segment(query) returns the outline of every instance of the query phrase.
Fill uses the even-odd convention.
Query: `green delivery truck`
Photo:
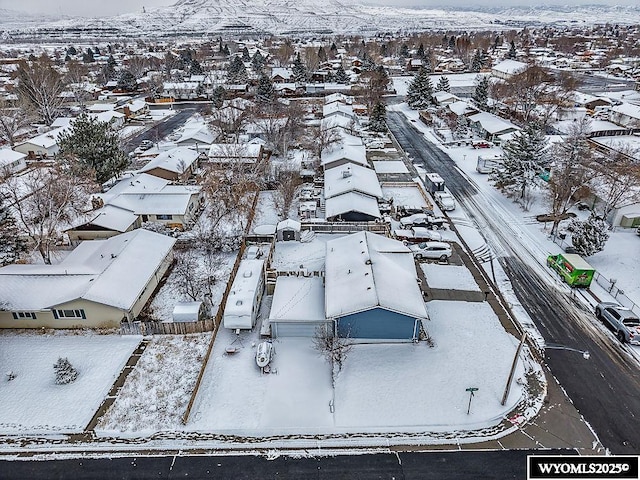
[[[564,282],[574,287],[589,287],[592,281],[595,271],[580,255],[562,253],[564,254],[551,255],[547,257],[547,265],[554,270],[560,275]]]

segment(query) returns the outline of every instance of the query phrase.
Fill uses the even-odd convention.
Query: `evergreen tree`
[[[421,43],[417,51],[417,58],[422,59],[424,59],[425,55],[425,52],[423,44]]]
[[[480,76],[480,75],[476,77],[476,84],[474,92],[472,98],[477,107],[483,110],[488,110],[488,100],[489,80],[488,76],[484,75]]]
[[[507,55],[507,58],[511,59],[515,59],[517,55],[516,48],[514,41],[513,39],[510,44],[510,48]]]
[[[116,61],[112,55],[110,55],[107,61],[102,70],[102,77],[105,83],[116,78],[117,74],[116,69],[117,64]]]
[[[73,59],[68,55],[69,54],[65,55],[65,60],[64,58],[65,63],[70,61]]]
[[[101,56],[101,52],[97,46],[95,48],[94,46],[94,51],[95,55]]]
[[[320,62],[326,62],[327,60],[327,55],[323,46],[320,46],[317,53],[318,58]]]
[[[83,62],[86,63],[91,63],[95,62],[94,54],[92,50],[89,48],[87,48],[87,50],[85,54],[83,56]]]
[[[0,266],[2,266],[13,263],[19,259],[22,253],[26,252],[27,248],[27,241],[20,233],[16,224],[16,220],[10,211],[4,196],[0,194]]]
[[[454,50],[456,45],[456,38],[453,34],[449,39],[448,46],[449,49]]]
[[[333,56],[335,56],[337,53],[337,47],[335,43],[336,42],[333,42],[330,48],[330,51]]]
[[[213,91],[212,96],[212,102],[215,107],[216,108],[220,108],[223,106],[226,94],[225,88],[221,86],[217,86]]]
[[[494,52],[502,43],[501,39],[499,35],[497,35],[494,40],[493,48]]]
[[[72,166],[79,171],[91,170],[97,183],[101,184],[118,175],[125,169],[128,164],[127,156],[120,148],[120,139],[118,131],[108,122],[102,122],[83,113],[74,120],[70,129],[58,135],[59,154],[69,159]]]
[[[427,72],[421,68],[414,77],[413,81],[409,84],[406,97],[408,105],[413,109],[423,109],[428,107],[431,103],[433,91],[430,79]]]
[[[609,236],[607,223],[600,217],[592,213],[585,222],[573,221],[572,244],[578,254],[587,257],[603,250]]]
[[[78,375],[78,371],[73,367],[66,357],[64,358],[60,357],[57,361],[53,366],[55,374],[55,383],[59,385],[63,385],[68,384],[72,382],[76,379]]]
[[[369,123],[369,130],[376,132],[387,132],[386,119],[386,108],[384,104],[378,101],[372,109],[370,116]]]
[[[480,51],[481,50],[477,49],[473,57],[471,67],[471,71],[474,72],[479,72],[483,66],[482,56]]]
[[[67,50],[67,55],[73,56],[77,55],[77,51],[75,47],[74,46],[70,46]]]
[[[350,83],[350,79],[348,74],[347,74],[342,66],[343,65],[339,65],[335,73],[335,81],[338,83],[347,85]]]
[[[248,81],[248,77],[247,73],[246,68],[242,60],[237,56],[235,56],[228,66],[227,71],[227,82],[230,84],[243,84]]]
[[[250,61],[250,57],[249,52],[247,47],[245,46],[242,51],[242,61],[246,63]]]
[[[441,91],[450,92],[450,88],[449,81],[447,77],[443,75],[444,76],[441,76],[436,87],[436,91]]]
[[[136,79],[134,75],[128,70],[121,71],[121,73],[117,83],[117,88],[122,91],[131,92],[136,91],[138,87]]]
[[[503,146],[504,155],[503,168],[493,173],[491,178],[495,181],[496,186],[514,195],[526,202],[529,189],[536,183],[542,170],[542,166],[546,163],[546,139],[543,131],[538,124],[531,122],[521,131],[514,135],[513,139],[507,142]]]
[[[399,54],[401,58],[407,58],[409,55],[409,49],[406,43],[403,43],[400,48],[400,50]]]
[[[298,52],[294,60],[292,70],[293,78],[296,83],[302,83],[306,82],[307,78],[307,71],[306,67],[302,61],[301,62],[300,53]]]
[[[256,73],[261,73],[265,63],[265,59],[260,52],[261,51],[256,51],[256,52],[251,60],[251,64],[253,69]]]
[[[376,70],[377,67],[375,63],[371,57],[364,52],[363,59],[362,67],[362,71],[366,72]]]
[[[256,93],[256,100],[261,103],[271,103],[275,101],[277,97],[277,93],[271,80],[267,75],[263,74],[260,78],[258,82]]]
[[[193,59],[190,64],[189,67],[189,74],[192,75],[201,75],[204,73],[202,68],[199,62],[195,59]]]
[[[230,52],[229,48],[227,44],[225,44],[222,52],[225,57],[229,57],[230,56]]]

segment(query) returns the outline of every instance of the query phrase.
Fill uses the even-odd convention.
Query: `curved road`
[[[573,298],[566,287],[557,285],[543,264],[546,254],[534,251],[526,241],[526,233],[518,230],[496,211],[500,207],[487,200],[444,152],[431,143],[400,112],[389,112],[387,118],[389,128],[401,146],[414,160],[424,163],[426,170],[440,173],[459,203],[482,230],[493,250],[500,254],[500,263],[511,281],[515,294],[534,322],[547,343],[555,343],[590,352],[590,359],[586,362],[581,356],[560,350],[547,350],[546,359],[551,371],[561,384],[580,412],[595,430],[604,446],[615,454],[638,454],[640,449],[640,376],[637,363],[628,350],[595,324],[595,317],[585,306]],[[539,268],[532,267],[537,262]]]

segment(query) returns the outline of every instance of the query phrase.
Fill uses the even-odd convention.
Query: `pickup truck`
[[[617,338],[623,343],[628,343],[640,345],[640,319],[630,310],[615,303],[609,302],[602,302],[597,305],[595,311],[596,317],[602,321],[607,323],[610,328],[615,332]]]
[[[408,243],[419,243],[427,241],[441,241],[442,237],[439,233],[425,227],[412,227],[408,229],[397,229],[392,231],[395,238]]]
[[[435,229],[443,229],[446,219],[442,217],[437,217],[431,214],[427,213],[418,213],[400,219],[401,228],[405,229],[413,227],[425,227]]]

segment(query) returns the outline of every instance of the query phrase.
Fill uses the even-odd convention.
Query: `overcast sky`
[[[102,16],[115,15],[123,13],[141,11],[143,7],[150,8],[172,5],[177,0],[0,0],[0,7],[15,10],[19,10],[31,13],[40,13],[91,16]],[[352,3],[363,3],[381,5],[402,5],[422,7],[431,7],[444,5],[451,6],[471,7],[478,6],[515,5],[540,4],[570,5],[589,4],[626,5],[636,5],[639,0],[562,0],[558,1],[520,0],[372,0],[356,0]],[[343,0],[347,5],[351,0]]]

